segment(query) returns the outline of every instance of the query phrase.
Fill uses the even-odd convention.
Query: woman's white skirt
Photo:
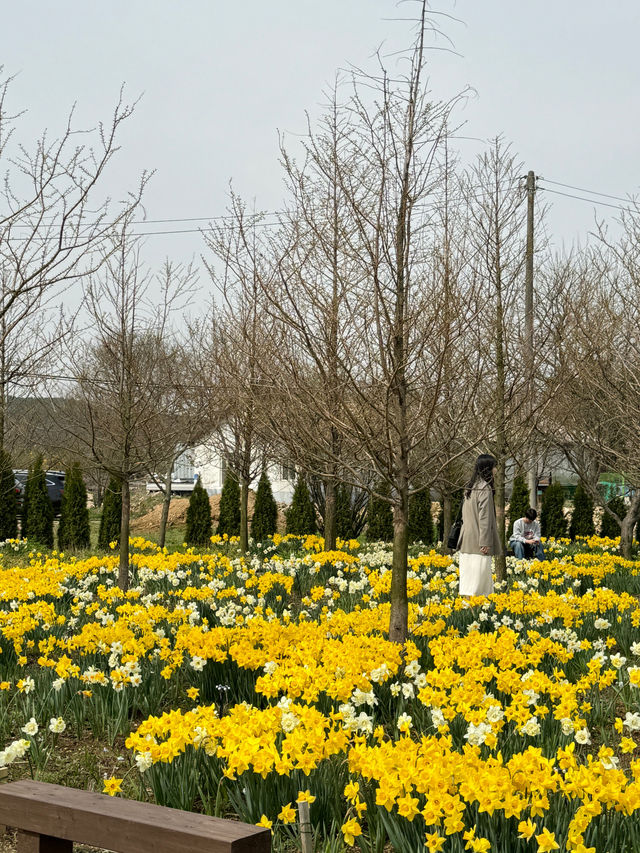
[[[492,557],[478,554],[459,553],[459,595],[477,596],[490,595],[493,591],[492,568]]]

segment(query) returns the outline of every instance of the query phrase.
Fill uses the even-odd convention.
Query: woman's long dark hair
[[[493,492],[495,492],[493,477],[493,468],[497,465],[497,460],[491,454],[480,454],[476,461],[473,473],[466,487],[465,495],[468,499],[474,486],[480,479],[486,482],[490,485]]]

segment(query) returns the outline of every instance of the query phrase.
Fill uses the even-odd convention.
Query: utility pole
[[[533,287],[534,235],[534,199],[536,188],[536,177],[533,171],[529,171],[526,178],[527,206],[526,264],[525,271],[525,367],[527,371],[527,393],[528,397],[527,406],[528,419],[530,429],[533,409],[534,376],[534,291]],[[528,449],[528,473],[527,478],[531,504],[532,508],[537,508],[537,458],[534,447],[532,431]]]

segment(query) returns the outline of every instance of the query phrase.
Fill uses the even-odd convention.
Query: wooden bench
[[[271,835],[268,829],[230,820],[225,820],[160,806],[57,785],[27,780],[0,785],[0,823],[17,829],[17,853],[72,853],[73,841],[119,853],[268,853],[271,848]]]

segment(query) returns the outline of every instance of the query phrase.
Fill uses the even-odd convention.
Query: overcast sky
[[[3,5],[0,61],[8,74],[19,74],[12,88],[11,107],[29,110],[20,122],[20,140],[30,142],[46,127],[54,135],[62,130],[68,109],[77,101],[79,121],[86,127],[108,117],[124,81],[128,98],[143,96],[121,139],[122,149],[108,177],[108,191],[117,198],[135,184],[142,169],[156,169],[145,200],[148,219],[215,217],[225,212],[230,178],[239,193],[262,209],[277,209],[282,199],[282,181],[277,159],[278,131],[294,134],[305,130],[305,111],[317,112],[323,89],[348,62],[369,68],[373,51],[384,41],[383,53],[408,42],[409,24],[387,19],[411,14],[411,3],[398,6],[391,0],[249,0],[240,3],[217,0],[59,0],[33,0]],[[459,116],[466,121],[465,134],[485,139],[502,133],[529,169],[549,180],[624,197],[639,189],[637,38],[640,10],[637,0],[613,0],[604,6],[594,0],[541,0],[528,4],[504,0],[442,0],[434,7],[460,20],[442,19],[442,25],[460,56],[434,50],[431,59],[431,87],[436,98],[450,97],[469,84],[478,92]],[[553,204],[548,226],[556,244],[585,241],[595,216],[613,216],[617,211],[545,192],[545,200]],[[158,266],[165,255],[181,262],[199,254],[203,243],[198,233],[149,236],[144,255]],[[460,142],[462,156],[468,160],[483,147],[476,141]],[[197,228],[198,222],[148,226],[156,230]],[[545,182],[549,189],[585,196],[572,189]]]

